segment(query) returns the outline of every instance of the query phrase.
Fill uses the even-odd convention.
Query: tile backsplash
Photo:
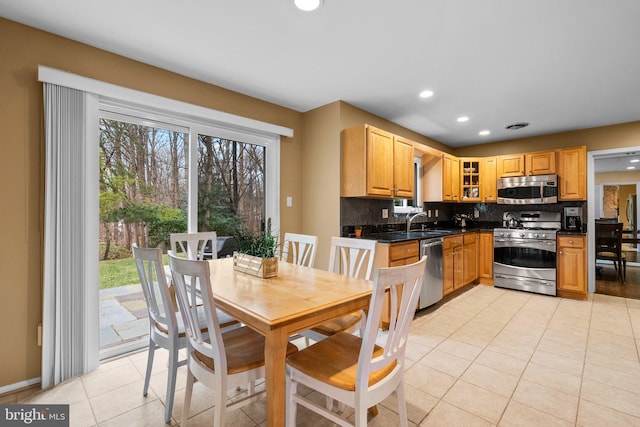
[[[587,202],[561,202],[553,204],[535,205],[508,205],[492,203],[464,203],[424,202],[424,211],[431,210],[431,218],[420,217],[415,223],[428,223],[431,227],[436,220],[439,226],[452,226],[454,214],[467,214],[474,219],[474,210],[478,211],[478,218],[472,221],[468,226],[492,227],[501,226],[503,213],[507,211],[519,211],[534,210],[558,212],[562,213],[564,207],[575,206],[584,208],[582,222],[586,225]],[[402,230],[406,223],[406,214],[394,214],[392,200],[386,200],[359,198],[341,198],[340,210],[341,214],[341,228],[343,237],[353,233],[354,226],[362,226],[365,235],[370,232]],[[388,209],[388,218],[383,218],[383,209]],[[435,216],[436,209],[439,214]]]

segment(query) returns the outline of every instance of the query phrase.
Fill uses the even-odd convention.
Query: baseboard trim
[[[0,396],[10,393],[15,392],[28,387],[32,386],[36,384],[41,383],[41,377],[36,377],[38,378],[34,378],[3,386],[0,386]]]

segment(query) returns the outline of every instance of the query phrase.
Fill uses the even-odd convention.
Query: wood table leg
[[[265,352],[266,389],[267,409],[267,425],[271,427],[279,427],[284,426],[285,416],[285,374],[286,352],[288,341],[288,335],[279,330],[273,330],[266,333]]]
[[[379,412],[377,406],[373,406],[369,408],[368,407],[368,412],[371,418],[373,418],[377,416]]]

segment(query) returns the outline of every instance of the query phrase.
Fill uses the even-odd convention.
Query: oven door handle
[[[504,243],[505,242],[526,243],[546,244],[547,245],[555,245],[555,241],[554,240],[550,240],[528,239],[495,239],[494,237],[494,242]]]
[[[545,285],[551,285],[551,282],[546,280],[530,278],[524,278],[520,277],[516,278],[512,276],[510,276],[499,274],[495,274],[496,279],[497,278],[508,279],[515,279],[521,282],[528,282]]]
[[[543,203],[544,203],[544,182],[541,181],[540,184],[540,202]]]

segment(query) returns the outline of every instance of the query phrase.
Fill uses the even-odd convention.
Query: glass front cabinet
[[[461,159],[461,201],[480,201],[480,163],[481,165],[480,159]]]

